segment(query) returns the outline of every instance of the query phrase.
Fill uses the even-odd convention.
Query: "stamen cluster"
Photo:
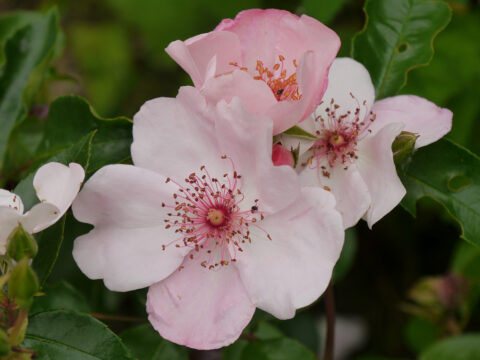
[[[257,75],[253,76],[255,80],[262,80],[270,87],[277,101],[291,100],[296,101],[302,99],[302,95],[300,92],[296,76],[296,72],[287,77],[287,71],[284,64],[285,60],[285,56],[279,55],[279,62],[274,64],[272,70],[264,66],[263,62],[257,59],[256,71]],[[237,63],[231,61],[230,65],[237,67],[241,70],[248,71],[247,67],[239,67]],[[297,68],[297,63],[295,58],[293,62],[294,67]]]
[[[346,171],[351,163],[359,157],[356,155],[358,142],[362,140],[367,134],[371,132],[369,128],[371,123],[375,120],[375,114],[370,111],[368,116],[360,118],[361,106],[366,107],[366,101],[361,102],[350,92],[350,96],[356,101],[357,105],[352,113],[351,109],[341,114],[341,109],[340,105],[336,104],[333,97],[330,102],[330,106],[324,110],[325,114],[320,114],[315,117],[316,131],[317,139],[311,149],[313,153],[303,165],[313,165],[322,170],[322,175],[330,178],[330,174],[326,166],[322,165],[326,158],[330,168],[340,164]]]
[[[174,205],[161,204],[165,207],[173,209],[167,214],[168,218],[164,220],[166,229],[173,229],[180,237],[162,248],[163,249],[174,243],[176,247],[189,247],[198,252],[204,248],[209,255],[208,259],[201,262],[201,266],[211,269],[227,265],[231,262],[235,262],[237,251],[242,252],[242,245],[251,242],[250,226],[260,220],[264,220],[264,215],[258,210],[259,206],[257,199],[247,211],[240,210],[240,204],[245,198],[240,188],[241,175],[237,173],[232,162],[233,172],[225,173],[221,179],[211,176],[205,166],[201,166],[199,173],[194,172],[184,179],[184,185],[176,183],[179,187],[179,191],[173,194]],[[167,177],[166,182],[174,181]],[[193,251],[189,256],[194,259]],[[271,240],[270,235],[265,235]],[[228,159],[226,155],[222,159]]]

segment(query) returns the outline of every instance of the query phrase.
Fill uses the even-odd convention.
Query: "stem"
[[[325,351],[324,356],[324,360],[334,360],[334,344],[335,338],[334,340],[335,332],[335,304],[333,288],[331,282],[327,288],[324,295],[325,307],[327,323],[327,331]]]
[[[90,315],[97,319],[102,320],[112,321],[131,322],[147,322],[147,319],[143,318],[135,317],[123,316],[109,315],[98,313],[91,313]]]
[[[22,334],[22,339],[19,341],[18,337],[20,336],[22,331],[24,330],[23,326],[28,317],[28,310],[22,309],[20,309],[17,317],[15,321],[14,325],[11,329],[9,337],[10,343],[21,343],[23,340],[23,336]]]

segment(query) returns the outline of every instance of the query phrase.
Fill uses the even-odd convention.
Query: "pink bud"
[[[279,144],[275,144],[274,146],[273,144],[272,155],[272,160],[275,166],[287,165],[293,167],[295,163],[294,158],[292,152],[286,149],[281,145]]]

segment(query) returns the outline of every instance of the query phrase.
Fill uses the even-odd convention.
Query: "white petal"
[[[3,189],[0,189],[0,207],[9,207],[13,209],[19,214],[23,214],[24,208],[23,203],[20,197],[13,193]]]
[[[359,143],[357,165],[360,173],[368,188],[372,201],[369,209],[364,217],[370,227],[393,209],[402,199],[406,191],[397,174],[393,159],[391,147],[392,143],[395,138],[403,129],[403,124],[397,123],[393,123],[387,125],[373,136],[369,136]]]
[[[323,97],[322,104],[318,106],[315,112],[316,116],[324,116],[326,108],[332,108],[331,100],[333,99],[335,104],[340,106],[336,111],[338,115],[342,115],[350,111],[353,115],[356,109],[360,108],[359,117],[362,121],[370,110],[373,104],[375,97],[375,90],[369,74],[365,67],[355,60],[348,58],[336,58],[329,71],[329,81],[327,89]]]
[[[33,227],[39,231],[39,229],[44,229],[55,223],[68,209],[77,195],[85,176],[84,170],[79,164],[71,163],[67,166],[56,162],[52,162],[46,164],[39,168],[34,177],[33,183],[37,196],[42,203],[48,203],[57,208],[55,217],[51,216],[53,207],[45,211],[45,213],[37,218],[42,223],[38,223]]]
[[[13,230],[19,225],[21,217],[15,210],[9,207],[5,206],[0,206],[0,255],[6,254],[7,240]]]
[[[345,228],[352,227],[360,220],[367,210],[371,202],[371,198],[368,189],[359,172],[355,164],[349,164],[346,170],[343,165],[337,165],[331,169],[326,161],[323,164],[329,176],[324,176],[320,167],[315,167],[307,165],[303,167],[300,164],[299,173],[300,181],[303,186],[313,186],[328,187],[335,197],[337,203],[336,208],[342,215]]]
[[[238,254],[236,265],[250,297],[255,305],[281,319],[293,318],[296,309],[309,305],[319,297],[326,288],[330,280],[333,268],[340,254],[343,245],[344,235],[342,220],[340,214],[334,210],[335,202],[333,196],[324,190],[317,188],[302,188],[302,195],[292,205],[280,212],[268,217],[257,226],[271,235],[270,241],[261,230],[251,226],[250,230],[256,234],[251,244],[246,244],[243,248],[244,252]]]
[[[39,203],[22,216],[21,222],[24,229],[29,233],[36,233],[41,231],[47,228],[56,222],[60,217],[60,211],[55,205],[48,203]]]

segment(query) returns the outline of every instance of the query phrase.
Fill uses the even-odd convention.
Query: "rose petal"
[[[326,109],[332,109],[331,99],[333,99],[335,104],[340,105],[336,111],[338,115],[342,115],[350,111],[352,117],[358,107],[359,111],[358,118],[364,119],[373,105],[375,97],[375,90],[369,74],[366,68],[358,62],[349,58],[337,58],[333,63],[328,74],[329,82],[328,87],[323,97],[323,103],[316,108],[315,115],[327,118],[326,113]]]
[[[251,225],[250,230],[255,233],[252,243],[242,247],[244,251],[238,255],[236,265],[253,303],[258,307],[281,319],[293,318],[296,309],[309,305],[319,297],[326,288],[330,280],[332,271],[342,249],[344,236],[341,215],[334,209],[335,201],[332,195],[320,188],[302,188],[302,195],[292,205],[280,212],[268,217],[258,225],[258,229]],[[269,240],[263,231],[267,232],[273,240]]]
[[[368,188],[371,198],[371,204],[364,218],[367,221],[370,228],[379,220],[393,209],[402,199],[406,192],[397,174],[393,159],[391,145],[396,136],[402,131],[403,127],[402,123],[393,123],[386,126],[375,134],[366,138],[359,143],[357,166],[360,173]]]
[[[26,213],[24,215],[21,220],[21,223],[26,232],[33,234],[41,231],[47,228],[59,220],[60,211],[55,205],[48,203],[39,203],[34,206]]]
[[[355,164],[349,164],[346,170],[342,165],[337,165],[331,169],[326,161],[315,167],[307,165],[299,170],[300,183],[304,186],[314,186],[327,187],[335,197],[336,201],[336,208],[342,215],[345,229],[354,226],[366,212],[371,202],[371,198],[368,189],[359,172]],[[328,173],[328,176],[323,176],[321,166],[323,165]]]
[[[193,260],[187,258],[182,265],[184,268],[172,274],[169,278],[150,287],[147,299],[147,311],[149,315],[149,319],[155,329],[165,338],[176,343],[200,350],[214,349],[231,344],[238,338],[253,316],[255,309],[248,296],[235,267],[231,265],[221,267],[216,270],[208,270],[200,265],[201,254],[195,253],[197,257]]]
[[[3,189],[0,189],[0,207],[7,207],[11,208],[20,215],[23,214],[24,208],[23,203],[20,197],[13,193]]]
[[[131,148],[133,162],[137,166],[152,170],[181,182],[191,173],[200,170],[200,166],[205,165],[209,172],[223,174],[226,168],[220,158],[221,153],[218,148],[214,128],[214,121],[215,115],[207,106],[205,99],[196,88],[182,86],[176,99],[166,98],[160,98],[148,101],[141,108],[134,118],[133,133],[134,141]]]
[[[172,193],[178,189],[172,182],[166,183],[165,178],[149,170],[127,165],[111,165],[103,168],[93,175],[85,185],[73,205],[73,212],[77,220],[95,225],[95,229],[75,240],[73,254],[75,260],[82,271],[91,279],[104,279],[107,288],[118,291],[128,291],[148,286],[167,277],[180,265],[189,248],[174,246],[179,237],[173,229],[166,229],[164,220],[169,218],[167,213],[172,210],[168,206],[173,204]],[[167,206],[162,207],[163,201]]]
[[[79,164],[71,163],[67,166],[56,162],[51,162],[44,165],[37,170],[34,178],[33,183],[37,196],[42,203],[48,203],[54,206],[56,210],[52,207],[43,207],[43,211],[39,209],[35,210],[36,218],[39,222],[34,227],[36,231],[40,231],[55,223],[68,209],[77,195],[85,176],[84,170]],[[57,216],[52,216],[55,211]]]
[[[213,32],[196,36],[184,42],[178,40],[171,43],[165,50],[191,77],[196,87],[201,87],[208,78],[209,71],[213,75],[226,73],[235,69],[230,63],[233,62],[239,62],[241,58],[240,47],[239,41],[237,36],[230,32],[225,31],[223,32]],[[213,58],[215,63],[215,68],[213,72],[208,70]]]
[[[404,131],[415,133],[420,135],[415,144],[416,148],[424,146],[434,142],[441,138],[451,130],[453,113],[450,110],[436,106],[434,103],[420,97],[411,95],[402,95],[388,98],[375,102],[372,110],[376,115],[376,119],[371,127],[373,131],[378,131],[388,124],[398,122],[405,124]]]
[[[246,197],[242,204],[248,209],[254,205],[254,200],[258,198],[261,211],[272,212],[277,211],[290,204],[299,194],[299,186],[297,176],[292,168],[274,166],[271,159],[272,149],[272,121],[266,117],[248,113],[238,98],[234,98],[230,104],[222,102],[217,105],[219,117],[216,123],[216,131],[221,151],[232,159],[237,171],[242,177],[242,191]]]
[[[18,226],[20,222],[21,216],[18,212],[11,208],[6,206],[0,206],[0,255],[4,255],[6,252],[7,244],[7,240],[13,230]]]

